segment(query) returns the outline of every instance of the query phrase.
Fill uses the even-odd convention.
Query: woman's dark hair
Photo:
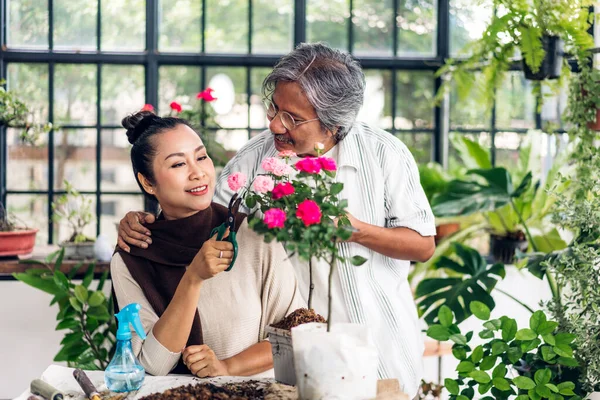
[[[161,117],[149,111],[140,111],[124,117],[121,123],[123,127],[127,130],[128,141],[133,145],[130,154],[134,175],[139,186],[147,199],[154,203],[158,202],[156,197],[146,192],[138,178],[138,172],[142,174],[150,183],[155,184],[155,179],[152,167],[152,163],[156,153],[155,142],[151,139],[156,135],[175,128],[180,125],[185,125],[193,129],[187,120],[174,117]]]

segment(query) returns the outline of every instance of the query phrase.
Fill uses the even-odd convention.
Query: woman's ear
[[[146,177],[139,172],[138,171],[137,176],[137,177],[142,186],[146,192],[150,194],[154,194],[154,186],[150,183]]]

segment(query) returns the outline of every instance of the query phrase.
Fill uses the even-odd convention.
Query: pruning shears
[[[210,235],[211,237],[217,234],[217,241],[227,241],[233,244],[233,257],[229,267],[224,271],[230,271],[234,265],[238,254],[238,243],[236,238],[235,217],[239,209],[242,198],[241,200],[236,192],[232,197],[229,203],[227,220],[217,227],[213,228]],[[229,227],[229,234],[226,238],[224,235]]]

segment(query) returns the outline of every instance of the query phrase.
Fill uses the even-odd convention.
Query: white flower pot
[[[59,245],[65,249],[64,259],[87,260],[95,260],[94,242],[84,242],[80,243],[68,242],[63,242]]]
[[[300,399],[343,399],[352,400],[376,398],[377,393],[377,378],[378,356],[377,350],[369,333],[368,327],[360,324],[333,324],[329,333],[326,329],[326,324],[320,323],[309,323],[292,328],[292,336],[296,374],[296,380]]]
[[[587,398],[587,400],[600,400],[600,392],[592,392]]]
[[[276,328],[268,326],[266,329],[271,345],[273,358],[275,379],[279,382],[293,386],[296,384],[296,377],[294,365],[294,356],[292,344],[292,339],[290,331]]]

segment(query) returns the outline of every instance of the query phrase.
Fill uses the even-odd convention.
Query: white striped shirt
[[[333,322],[351,322],[369,325],[379,352],[379,378],[398,378],[404,392],[411,396],[415,395],[422,376],[423,337],[420,332],[415,304],[407,279],[410,261],[392,259],[356,243],[343,243],[339,245],[342,256],[348,259],[358,254],[369,260],[358,268],[349,263],[337,264],[334,288]],[[345,185],[340,197],[348,200],[348,211],[359,220],[374,225],[384,227],[407,227],[424,236],[435,236],[434,218],[420,183],[417,166],[411,153],[401,141],[388,132],[356,122],[346,137],[336,146],[338,170],[336,179]],[[228,187],[226,180],[230,174],[239,171],[245,173],[250,181],[256,174],[265,173],[260,165],[263,158],[276,156],[278,152],[274,146],[273,135],[267,130],[250,140],[225,167],[219,179],[214,200],[226,206],[233,193]],[[313,308],[319,313],[327,317],[327,265],[317,265],[313,264],[315,289],[313,295]],[[303,297],[308,293],[307,281],[308,263],[293,259]]]

